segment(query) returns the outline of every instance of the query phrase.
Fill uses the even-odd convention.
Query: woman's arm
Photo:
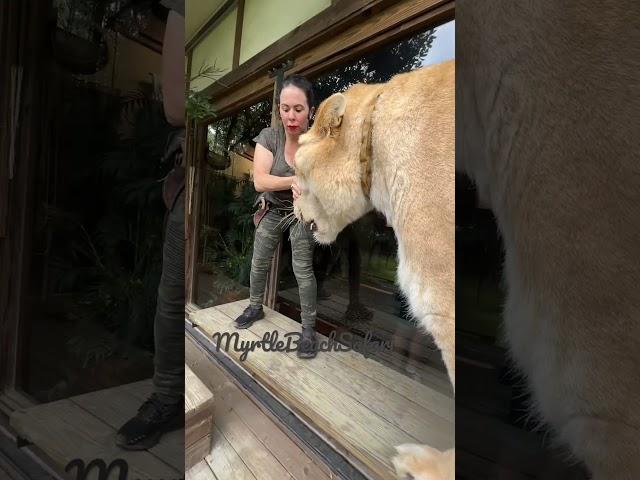
[[[254,155],[254,184],[256,191],[260,192],[289,190],[297,177],[280,177],[269,174],[273,164],[273,154],[262,145],[256,144]]]
[[[180,127],[185,125],[185,74],[184,67],[185,53],[184,49],[185,41],[185,31],[184,18],[171,9],[168,15],[163,44],[162,59],[162,71],[163,103],[166,119],[173,126]]]

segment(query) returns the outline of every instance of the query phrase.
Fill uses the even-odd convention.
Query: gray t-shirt
[[[285,135],[283,127],[266,127],[253,140],[264,147],[272,153],[274,160],[270,172],[271,175],[282,177],[289,177],[295,175],[295,170],[286,162],[284,154],[285,148]],[[273,207],[279,209],[286,208],[290,209],[292,207],[293,197],[291,189],[281,191],[263,192],[260,196],[273,204]]]

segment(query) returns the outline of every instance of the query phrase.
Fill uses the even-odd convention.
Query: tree
[[[384,47],[347,65],[339,67],[315,80],[314,87],[318,104],[334,93],[345,91],[349,86],[359,83],[385,83],[397,74],[407,72],[419,67],[426,56],[435,38],[435,32],[433,28],[424,32],[419,33],[407,39]]]

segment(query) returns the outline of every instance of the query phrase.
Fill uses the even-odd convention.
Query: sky
[[[427,56],[423,61],[422,66],[439,63],[451,59],[455,58],[455,21],[453,20],[440,26],[435,29],[435,38],[429,51]]]

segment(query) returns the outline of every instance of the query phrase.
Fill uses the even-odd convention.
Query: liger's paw
[[[396,447],[398,454],[392,460],[397,476],[399,480],[454,480],[455,476],[455,450],[452,449],[442,452],[436,449],[425,445],[408,444],[404,444]]]

